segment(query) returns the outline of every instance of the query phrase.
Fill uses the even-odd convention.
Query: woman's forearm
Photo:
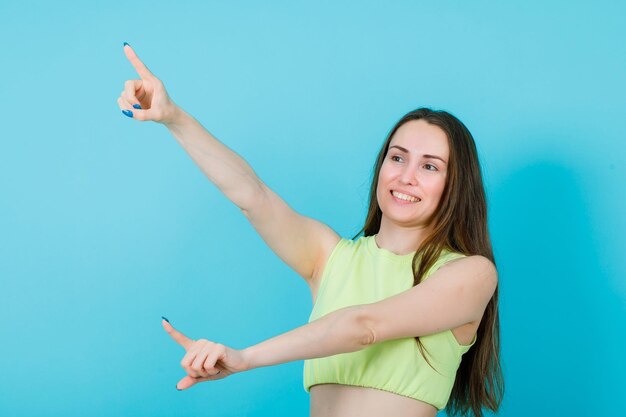
[[[177,106],[175,116],[166,126],[179,143],[196,163],[208,178],[212,182],[236,205],[243,210],[249,209],[262,189],[261,181],[248,163],[241,157],[218,140],[209,132],[194,118]]]
[[[341,309],[326,315],[312,322],[243,350],[243,354],[247,361],[250,369],[300,360],[330,356],[335,354],[358,351],[366,347],[372,340],[360,317],[358,305]]]

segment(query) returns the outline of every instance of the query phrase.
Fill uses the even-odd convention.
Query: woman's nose
[[[410,168],[408,168],[403,170],[400,176],[400,181],[405,184],[416,185],[417,181],[414,169]]]

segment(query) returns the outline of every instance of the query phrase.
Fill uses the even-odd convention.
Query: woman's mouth
[[[402,203],[416,203],[422,200],[414,196],[406,194],[393,190],[391,190],[391,193],[395,200],[397,200]]]

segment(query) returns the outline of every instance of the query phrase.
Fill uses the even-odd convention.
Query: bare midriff
[[[387,417],[391,416],[398,417],[433,417],[437,414],[437,410],[433,405],[408,397],[390,392],[372,388],[335,384],[319,384],[310,387],[310,417]]]

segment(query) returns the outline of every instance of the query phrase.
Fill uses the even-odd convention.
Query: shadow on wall
[[[598,259],[603,244],[594,234],[594,226],[608,219],[590,218],[590,204],[578,183],[576,169],[558,161],[542,160],[512,171],[509,177],[495,183],[490,193],[490,225],[500,280],[500,314],[503,366],[506,387],[501,416],[527,415],[530,409],[541,408],[541,415],[604,415],[597,407],[606,407],[606,415],[615,413],[615,399],[619,398],[620,376],[625,371],[620,346],[624,347],[624,304],[611,282],[618,282],[606,268],[602,268]]]

